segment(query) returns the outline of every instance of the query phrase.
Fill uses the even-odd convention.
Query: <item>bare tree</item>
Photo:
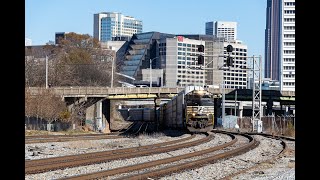
[[[47,122],[51,123],[58,120],[63,121],[68,121],[69,115],[68,117],[67,108],[65,102],[62,101],[61,97],[59,97],[53,94],[50,89],[39,88],[39,94],[35,95],[31,95],[27,88],[25,91],[25,115],[28,119],[28,121],[30,117],[34,117],[36,118],[37,126],[39,129],[39,124],[42,120],[46,120]]]
[[[86,34],[84,35],[73,33],[68,33],[64,39],[60,39],[60,44],[56,46],[48,45],[44,46],[41,48],[26,48],[26,63],[25,61],[26,69],[26,86],[36,86],[40,87],[45,85],[46,77],[46,67],[47,65],[49,70],[48,81],[52,86],[109,86],[111,83],[112,70],[116,71],[116,66],[115,57],[115,51],[109,50],[101,49],[100,45],[97,40]],[[117,76],[114,72],[114,82],[117,82]],[[46,64],[46,56],[48,59],[48,64]],[[112,67],[112,63],[115,67],[113,69]]]
[[[27,87],[36,86],[40,87],[41,86],[45,86],[45,70],[44,61],[38,59],[38,61],[35,57],[31,57],[31,56],[25,59],[25,84]]]
[[[43,109],[46,111],[43,111],[43,115],[42,117],[50,124],[54,121],[60,120],[62,116],[62,113],[66,111],[67,108],[65,102],[62,101],[61,97],[56,96],[49,91],[46,91],[44,95],[43,93],[44,96],[42,96],[43,100],[43,105],[42,103]]]
[[[31,94],[28,90],[27,88],[25,91],[25,115],[27,118],[28,124],[30,124],[30,116],[31,118],[34,114],[35,104],[33,103],[33,99]]]

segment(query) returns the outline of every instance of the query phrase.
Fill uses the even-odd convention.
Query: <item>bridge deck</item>
[[[179,87],[175,88],[157,87],[150,87],[152,88],[146,87],[138,88],[118,87],[114,88],[102,87],[52,87],[48,89],[51,89],[55,94],[60,95],[64,97],[109,97],[117,95],[132,95],[151,94],[159,96],[162,94],[169,94],[174,95],[182,91],[185,88]],[[271,97],[291,97],[289,98],[295,97],[295,91],[288,91],[262,90],[262,96]],[[248,96],[252,95],[252,89],[225,89],[225,94],[230,96],[234,96],[236,90],[239,97],[244,96]],[[25,88],[34,95],[39,94],[40,92],[45,90],[45,88],[32,87]],[[223,89],[219,88],[208,88],[209,91],[215,95],[220,95],[223,93]],[[132,96],[133,99],[136,96]]]

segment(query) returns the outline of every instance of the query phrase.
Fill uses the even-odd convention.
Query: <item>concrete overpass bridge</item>
[[[129,99],[152,98],[172,98],[177,94],[185,88],[179,87],[174,88],[158,87],[139,87],[135,88],[123,87],[117,87],[113,88],[105,87],[51,87],[50,90],[64,98],[73,97],[85,97],[83,98],[91,97],[95,97],[111,99]],[[286,91],[266,90],[262,90],[262,100],[267,99],[280,100],[284,100],[295,101],[295,91]],[[224,91],[226,95],[226,99],[230,99],[230,100],[235,98],[235,92],[237,92],[237,97],[240,101],[242,99],[247,100],[252,99],[252,89],[230,89],[226,88]],[[221,96],[223,92],[223,88],[207,88],[210,92],[217,96]],[[25,89],[27,89],[33,94],[35,95],[46,89],[35,87],[29,87]]]
[[[78,104],[83,104],[86,124],[94,124],[99,129],[104,129],[117,130],[118,128],[114,126],[115,122],[122,118],[117,109],[119,102],[128,99],[154,99],[154,103],[156,107],[156,100],[159,99],[164,98],[168,99],[173,97],[185,88],[179,87],[174,88],[156,87],[134,88],[124,87],[117,87],[113,88],[105,87],[50,87],[49,90],[62,97],[69,107],[75,106]],[[269,103],[272,101],[278,101],[284,103],[294,104],[295,98],[295,92],[289,91],[268,91],[262,90],[262,100]],[[224,89],[224,91],[226,95],[226,100],[234,100],[237,93],[237,101],[252,101],[252,90],[248,89]],[[33,87],[29,87],[25,88],[33,95],[36,95],[46,90],[45,88]],[[220,88],[209,88],[207,89],[218,98],[222,96],[223,90]]]

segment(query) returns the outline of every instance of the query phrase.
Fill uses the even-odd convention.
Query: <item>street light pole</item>
[[[222,89],[223,93],[221,94],[223,94],[222,97],[222,122],[224,122],[225,118],[225,89],[224,78],[222,84],[223,91]]]

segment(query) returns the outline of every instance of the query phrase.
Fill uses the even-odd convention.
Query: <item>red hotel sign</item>
[[[179,42],[183,42],[183,36],[177,36],[177,38]]]

